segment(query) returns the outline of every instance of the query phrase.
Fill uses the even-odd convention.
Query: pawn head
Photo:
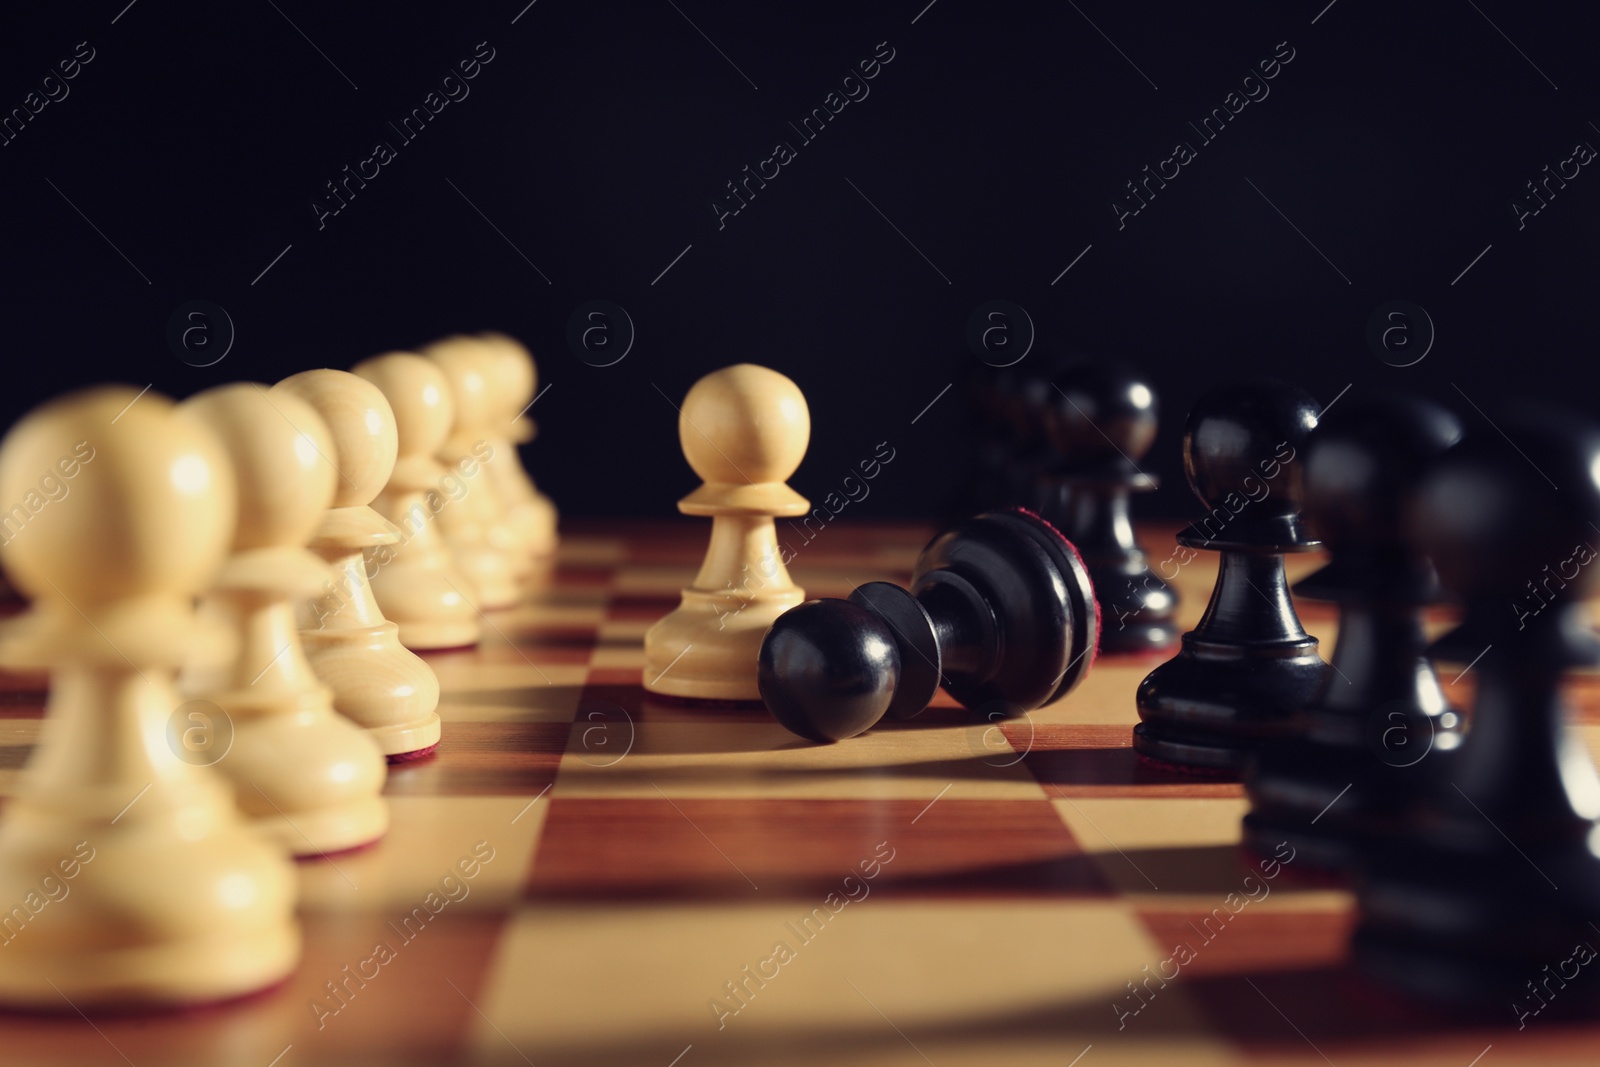
[[[1226,511],[1228,519],[1217,539],[1229,541],[1299,540],[1298,517],[1304,498],[1303,454],[1309,434],[1317,426],[1319,406],[1304,390],[1274,380],[1254,379],[1212,388],[1195,403],[1186,422],[1182,445],[1185,472],[1191,488],[1210,512]]]
[[[899,679],[900,662],[893,635],[878,613],[843,599],[810,600],[781,614],[763,639],[758,662],[758,685],[764,702],[780,724],[799,736],[818,742],[836,741],[862,733],[878,722],[889,708]]]
[[[395,418],[398,455],[405,457],[412,456],[431,457],[439,451],[454,424],[455,412],[453,394],[444,372],[435,361],[407,352],[394,352],[367,359],[351,369],[352,373],[376,386],[389,403]]]
[[[1453,414],[1432,402],[1408,395],[1388,393],[1347,397],[1322,420],[1310,436],[1304,454],[1305,518],[1311,534],[1334,548],[1344,545],[1392,546],[1404,542],[1403,505],[1426,467],[1461,438],[1461,425]]]
[[[810,418],[805,398],[794,382],[779,372],[751,364],[737,364],[704,376],[689,390],[680,410],[679,430],[681,446],[692,468],[704,482],[716,484],[756,484],[785,482],[799,466],[809,442]]]
[[[1022,449],[1030,449],[1038,445],[1043,434],[1043,412],[1049,402],[1049,394],[1053,392],[1049,378],[1034,368],[1024,369],[1018,365],[1001,369],[996,375],[993,386],[995,394],[994,407],[999,423],[1004,426],[1012,443]]]
[[[1091,471],[1115,471],[1129,475],[1138,473],[1134,465],[1151,448],[1157,429],[1157,400],[1145,377],[1124,364],[1106,361],[1077,360],[1065,366],[1053,379],[1045,401],[1044,428],[1047,441],[1069,469]]]
[[[494,395],[501,379],[495,368],[494,347],[477,336],[459,335],[443,339],[425,347],[421,353],[437,363],[449,383],[455,408],[454,434],[481,437],[494,429],[502,401]]]
[[[12,578],[29,596],[81,604],[109,602],[150,595],[196,595],[205,589],[225,556],[234,525],[236,488],[233,472],[216,437],[198,421],[178,416],[174,403],[163,395],[123,386],[102,386],[71,394],[38,407],[13,426],[0,444],[0,497],[5,537],[0,553]]]
[[[488,353],[491,366],[491,376],[497,400],[508,412],[508,418],[519,412],[533,399],[537,386],[537,371],[533,356],[523,344],[511,336],[496,332],[486,332],[478,336]]]
[[[302,547],[308,541],[334,498],[337,475],[333,467],[334,441],[324,421],[306,401],[288,393],[269,394],[267,387],[254,383],[234,383],[204,391],[184,401],[177,410],[203,424],[218,439],[232,466],[238,488],[237,517],[233,540],[234,551],[274,547]]]
[[[1501,601],[1510,606],[1533,595],[1532,605],[1553,598],[1575,601],[1596,583],[1600,517],[1600,426],[1559,411],[1524,411],[1499,423],[1513,447],[1498,435],[1474,435],[1440,458],[1418,486],[1407,512],[1407,529],[1433,560],[1443,584],[1468,602]],[[1493,603],[1490,608],[1511,619],[1511,612]]]
[[[496,408],[493,424],[497,435],[509,437],[518,443],[529,440],[534,436],[533,421],[525,415],[536,395],[537,369],[531,353],[521,342],[503,333],[487,332],[478,335],[488,354],[492,401]]]
[[[326,424],[333,440],[332,460],[337,470],[333,507],[367,506],[386,485],[397,458],[397,434],[394,414],[383,393],[373,383],[348,372],[330,369],[304,371],[280,381],[269,392],[275,396],[282,394],[294,395],[309,404]]]

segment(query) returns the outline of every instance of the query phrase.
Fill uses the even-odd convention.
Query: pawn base
[[[386,755],[386,762],[391,765],[422,761],[432,757],[438,752],[439,744],[434,744],[420,749],[394,754]]]
[[[310,812],[278,814],[251,819],[251,826],[297,859],[319,857],[334,853],[350,851],[372,844],[384,836],[389,826],[388,810],[383,798],[376,796]]]
[[[385,757],[416,751],[439,743],[441,722],[435,711],[439,698],[439,682],[430,665],[399,643],[398,627],[388,620],[373,626],[343,629],[310,629],[300,631],[306,655],[318,677],[332,689],[335,710],[369,731]]]
[[[1092,666],[1098,650],[1101,619],[1089,573],[1075,546],[1038,515],[1021,510],[986,512],[947,529],[930,542],[918,559],[910,589],[930,615],[942,617],[955,628],[941,642],[941,672],[947,689],[965,708],[1012,718],[1061,698],[1075,687]]]
[[[249,830],[231,802],[230,789],[211,772],[179,768],[148,788],[151,794],[119,815],[104,789],[11,800],[0,832],[0,901],[17,902],[34,895],[41,872],[56,873],[67,894],[48,901],[17,930],[14,913],[0,950],[0,1005],[33,1010],[82,1009],[162,1009],[228,1000],[273,986],[290,974],[300,956],[301,936],[293,915],[295,877],[284,853]]]
[[[251,932],[227,931],[217,935],[156,944],[102,949],[80,946],[56,954],[27,953],[20,942],[11,949],[17,954],[0,967],[0,1005],[29,1011],[86,1010],[171,1010],[226,1002],[279,985],[293,972],[300,954],[300,935],[293,926],[275,926]]]
[[[1134,726],[1132,746],[1137,755],[1164,770],[1180,773],[1204,776],[1237,776],[1255,750],[1254,745],[1230,742],[1217,738],[1203,738],[1172,733],[1149,723],[1142,723]]]
[[[388,811],[381,795],[386,773],[383,758],[369,733],[332,709],[329,690],[308,676],[301,679],[309,687],[298,693],[272,690],[265,680],[256,688],[201,691],[194,695],[213,704],[235,725],[230,747],[215,760],[214,767],[233,782],[234,801],[254,827],[295,857],[347,849],[380,838],[388,828]]]
[[[465,621],[430,621],[398,622],[400,644],[413,651],[435,651],[473,647],[480,641],[481,631],[475,617]]]
[[[441,566],[415,565],[403,556],[370,578],[373,595],[384,617],[398,626],[400,644],[415,651],[472,646],[480,640],[481,629],[471,597],[474,591],[465,576]]]
[[[1139,685],[1136,700],[1142,723],[1134,729],[1133,746],[1140,755],[1184,769],[1191,767],[1204,772],[1239,772],[1252,754],[1266,741],[1293,735],[1301,725],[1301,713],[1320,689],[1326,665],[1317,654],[1318,642],[1312,637],[1250,646],[1204,640],[1192,633],[1184,635],[1179,655],[1155,668]]]
[[[1471,853],[1414,842],[1411,853],[1389,855],[1361,887],[1362,920],[1351,941],[1355,962],[1379,981],[1429,1001],[1542,1014],[1541,1000],[1530,994],[1529,985],[1553,997],[1548,1007],[1564,1010],[1600,1006],[1600,987],[1569,975],[1548,989],[1545,982],[1571,960],[1576,946],[1594,945],[1594,934],[1588,918],[1600,912],[1600,862],[1578,842],[1563,856],[1539,850],[1525,856],[1507,845]]]
[[[536,557],[552,555],[555,551],[558,543],[556,510],[549,498],[535,491],[535,496],[517,501],[509,506],[507,516],[519,543],[526,552]]]
[[[1301,820],[1275,821],[1252,812],[1242,819],[1241,845],[1246,848],[1262,854],[1270,854],[1271,848],[1284,842],[1293,848],[1298,863],[1331,874],[1351,871],[1364,857],[1369,857],[1376,840],[1349,834],[1339,835],[1319,831],[1318,827]]]
[[[441,736],[441,720],[435,712],[411,723],[367,728],[389,763],[423,758],[438,749]]]
[[[517,573],[505,554],[486,547],[479,549],[457,550],[455,559],[473,588],[464,592],[474,596],[476,606],[485,610],[494,610],[515,606],[521,599]]]
[[[1307,865],[1345,873],[1403,836],[1419,799],[1442,784],[1461,735],[1441,727],[1437,733],[1442,742],[1411,755],[1388,755],[1389,762],[1368,747],[1340,747],[1303,737],[1272,742],[1262,749],[1244,784],[1253,808],[1243,821],[1243,841],[1246,846],[1265,850],[1278,841],[1289,840]]]
[[[780,614],[804,601],[804,591],[794,588],[774,590],[748,601],[686,588],[680,607],[655,623],[645,635],[644,689],[652,693],[688,699],[727,701],[761,701],[757,666],[763,637]]]

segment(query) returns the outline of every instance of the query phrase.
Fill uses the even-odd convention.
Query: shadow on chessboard
[[[1112,990],[1062,1002],[1025,1004],[1006,1011],[978,1011],[917,1023],[911,1030],[883,1025],[877,1018],[845,1023],[822,1016],[802,1024],[742,1028],[734,1017],[692,1044],[698,1065],[878,1063],[958,1060],[966,1064],[1033,1054],[1042,1062],[1069,1064],[1091,1048],[1109,1062],[1149,1065],[1213,1061],[1224,1044],[1262,1063],[1372,1062],[1373,1053],[1400,1055],[1408,1062],[1469,1064],[1491,1044],[1509,1043],[1515,1036],[1519,1055],[1568,1056],[1571,1062],[1592,1062],[1593,1028],[1552,1018],[1536,1033],[1493,1022],[1452,1017],[1429,1006],[1390,995],[1344,965],[1259,971],[1216,976],[1181,976],[1138,1001]],[[593,1067],[655,1063],[684,1040],[682,1031],[635,1030],[605,1042],[523,1044],[533,1062],[580,1063]],[[527,1063],[520,1052],[510,1050],[471,1061],[484,1067]],[[1072,945],[1053,949],[1070,959]],[[1127,1003],[1144,1004],[1135,1013]]]

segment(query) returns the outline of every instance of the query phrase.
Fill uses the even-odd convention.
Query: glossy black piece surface
[[[941,682],[960,703],[989,716],[1017,716],[1063,695],[1083,677],[1093,662],[1099,619],[1087,570],[1064,538],[1040,517],[1024,511],[997,511],[967,519],[934,538],[919,557],[909,591],[880,581],[863,585],[846,601],[810,601],[780,615],[764,639],[758,663],[761,695],[780,723],[802,736],[818,741],[837,740],[866,730],[887,714],[907,719],[923,709]]]
[[[1338,639],[1321,690],[1306,709],[1304,734],[1264,744],[1243,777],[1252,808],[1244,821],[1244,843],[1266,854],[1287,840],[1300,862],[1325,869],[1348,870],[1363,856],[1401,836],[1422,795],[1439,787],[1462,737],[1463,716],[1448,704],[1427,655],[1421,608],[1441,596],[1430,561],[1404,537],[1402,506],[1427,466],[1460,439],[1460,425],[1453,415],[1434,404],[1402,395],[1345,397],[1311,435],[1304,454],[1305,518],[1308,530],[1328,547],[1331,563],[1298,584],[1296,593],[1340,605]]]
[[[936,694],[942,679],[942,655],[938,628],[921,601],[906,589],[888,582],[871,582],[860,586],[851,593],[849,600],[873,611],[890,630],[896,646],[900,667],[900,677],[886,711],[889,717],[902,720],[912,718],[923,710]]]
[[[817,742],[835,741],[861,733],[880,720],[900,679],[900,663],[893,636],[886,623],[873,611],[844,599],[821,599],[804,602],[781,615],[762,643],[758,664],[758,685],[764,701],[780,725],[801,736]]]
[[[974,371],[970,393],[974,407],[976,437],[975,468],[976,483],[969,494],[977,511],[1015,507],[1039,509],[1038,480],[1051,461],[1039,413],[1050,389],[1048,369],[1051,360],[1038,358],[1005,368],[983,367]]]
[[[1172,646],[1178,634],[1172,618],[1177,602],[1176,591],[1151,571],[1145,553],[1137,543],[1130,516],[1130,493],[1154,489],[1158,482],[1137,466],[1152,445],[1157,428],[1157,398],[1144,378],[1124,363],[1080,360],[1069,365],[1055,376],[1038,414],[1053,459],[1039,480],[1039,511],[1076,546],[1089,569],[1100,606],[1102,622],[1101,651],[1115,653],[1155,652]]]
[[[1404,842],[1378,855],[1359,889],[1360,920],[1354,939],[1355,959],[1376,977],[1426,997],[1536,1014],[1548,970],[1571,958],[1576,943],[1600,944],[1591,922],[1600,922],[1600,838],[1593,820],[1600,811],[1600,777],[1581,741],[1568,729],[1560,685],[1566,669],[1600,662],[1600,645],[1589,626],[1582,598],[1595,580],[1595,524],[1600,524],[1600,433],[1594,426],[1546,413],[1501,420],[1502,433],[1474,437],[1442,458],[1415,492],[1407,528],[1433,559],[1443,584],[1464,604],[1462,623],[1433,646],[1441,658],[1472,665],[1478,681],[1468,734],[1453,763],[1448,784],[1433,791]],[[1600,1006],[1600,983],[1574,981],[1558,993],[1566,1005]]]
[[[945,688],[965,706],[985,713],[1017,716],[1060,697],[1077,684],[1092,665],[1101,622],[1087,569],[1063,536],[1039,516],[1015,510],[981,514],[940,534],[924,549],[913,574],[911,590],[939,627]]]
[[[974,438],[972,482],[955,503],[967,513],[1024,503],[1017,498],[1017,452],[1002,384],[1005,371],[976,363],[969,366],[962,394],[969,400],[969,416]]]
[[[1158,411],[1157,398],[1145,378],[1126,364],[1109,360],[1082,358],[1067,363],[1052,378],[1042,396],[1044,437],[1056,456],[1058,469],[1082,476],[1146,487],[1154,482],[1139,470],[1137,461],[1147,453],[1156,436]]]
[[[1259,547],[1287,550],[1311,540],[1304,532],[1299,509],[1304,498],[1303,465],[1297,461],[1308,436],[1318,423],[1318,403],[1302,389],[1269,379],[1256,379],[1216,387],[1199,398],[1187,419],[1182,443],[1184,468],[1190,486],[1208,513],[1192,524],[1179,539],[1196,547],[1221,549],[1226,546]]]
[[[1326,666],[1318,655],[1316,639],[1304,632],[1289,596],[1282,558],[1285,552],[1310,550],[1319,544],[1304,533],[1299,512],[1305,494],[1301,455],[1317,420],[1315,400],[1297,388],[1273,381],[1251,381],[1215,388],[1202,397],[1188,418],[1183,441],[1185,470],[1192,488],[1210,512],[1178,538],[1186,546],[1219,550],[1222,554],[1213,594],[1198,627],[1183,636],[1180,652],[1143,679],[1135,697],[1142,722],[1134,728],[1133,747],[1139,755],[1177,769],[1199,773],[1236,774],[1263,741],[1296,733],[1301,711],[1319,691]]]

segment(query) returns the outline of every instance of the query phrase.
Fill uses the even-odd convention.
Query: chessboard
[[[1175,774],[1137,762],[1130,747],[1135,687],[1156,659],[1102,657],[1076,691],[1024,718],[995,723],[976,719],[944,695],[919,716],[831,746],[799,741],[758,706],[688,704],[650,696],[641,687],[644,630],[674,606],[705,550],[704,522],[567,523],[558,554],[518,608],[489,613],[479,647],[427,655],[442,683],[443,742],[435,757],[389,768],[392,829],[376,846],[298,864],[305,956],[287,984],[239,1002],[159,1016],[0,1015],[0,1063],[281,1067],[372,1064],[885,1065],[1337,1064],[1482,1065],[1594,1062],[1600,1025],[1490,1013],[1465,1021],[1370,985],[1346,961],[1353,900],[1347,889],[1297,873],[1292,857],[1247,855],[1237,845],[1245,801],[1237,783]],[[931,527],[839,522],[797,545],[790,571],[811,596],[842,596],[866,580],[905,581]],[[0,795],[9,795],[42,726],[43,678],[0,675]],[[1201,616],[1216,568],[1203,552],[1176,572],[1185,630]],[[1600,736],[1600,690],[1587,676],[1570,683],[1588,741]],[[1335,616],[1326,604],[1300,603],[1304,624],[1331,650]],[[1140,531],[1153,562],[1172,557],[1174,527]],[[1321,562],[1310,554],[1289,558],[1292,579]],[[1461,704],[1472,679],[1441,671]]]

